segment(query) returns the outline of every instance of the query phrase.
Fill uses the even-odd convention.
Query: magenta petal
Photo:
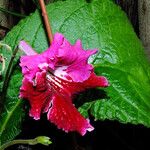
[[[83,51],[83,49],[77,57],[75,61],[70,65],[69,66],[67,69],[67,72],[74,82],[82,82],[86,80],[90,77],[90,75],[93,70],[93,66],[89,64],[88,63],[88,59],[89,57],[97,52],[97,50],[91,50]]]
[[[59,33],[55,34],[55,37],[51,47],[44,53],[52,57],[52,52],[55,56],[54,57],[55,61],[57,58],[56,68],[57,70],[57,66],[60,67],[67,66],[66,73],[71,77],[74,82],[82,82],[88,79],[90,75],[90,74],[93,69],[92,65],[88,64],[88,59],[89,57],[97,52],[97,50],[86,50],[88,51],[83,50],[82,45],[80,40],[77,41],[75,45],[71,45],[64,37],[62,34]]]
[[[49,102],[51,98],[51,89],[47,88],[46,80],[45,75],[46,77],[46,72],[41,72],[43,73],[37,73],[34,81],[30,81],[26,78],[23,79],[23,83],[20,89],[20,98],[23,98],[29,100],[31,107],[30,112],[29,114],[37,120],[41,118],[40,117],[41,112],[43,112],[47,104],[49,104]]]
[[[82,82],[88,79],[93,69],[92,65],[88,64],[88,59],[89,57],[97,52],[97,50],[86,50],[88,51],[83,50],[82,45],[80,40],[78,40],[74,46],[68,44],[70,43],[66,40],[64,40],[65,42],[64,46],[62,47],[60,52],[65,51],[64,56],[63,55],[60,57],[65,58],[66,56],[66,59],[70,65],[68,65],[68,69],[67,67],[66,71],[70,77],[71,77],[74,82]],[[70,59],[70,63],[69,61]],[[65,63],[65,60],[64,61]]]
[[[36,55],[37,53],[33,50],[31,46],[29,45],[24,41],[20,41],[19,45],[19,49],[23,51],[26,55]]]
[[[94,72],[92,73],[91,74],[88,80],[84,81],[82,84],[82,86],[86,87],[84,88],[88,88],[103,87],[108,87],[109,85],[108,80],[103,76],[97,76]]]
[[[32,80],[35,76],[37,72],[42,72],[40,71],[44,69],[40,66],[43,66],[45,71],[48,66],[48,64],[46,68],[46,61],[45,57],[44,57],[40,54],[36,54],[38,55],[33,56],[35,55],[31,56],[22,56],[20,59],[20,65],[22,68],[22,72],[26,78],[29,78],[27,79]]]
[[[56,64],[58,60],[57,55],[58,57],[58,51],[62,44],[64,40],[64,36],[62,34],[58,33],[57,32],[54,36],[54,39],[51,45],[46,51],[42,53],[43,57],[45,57],[46,58],[48,63],[49,63],[50,67],[52,64],[53,68]]]
[[[52,105],[48,113],[48,120],[49,120],[56,125],[57,125],[58,128],[62,129],[66,132],[72,131],[76,131],[80,133],[82,135],[86,135],[84,134],[88,131],[92,131],[94,128],[90,125],[89,121],[84,118],[77,110],[73,105],[71,102],[71,99],[68,97],[64,97],[60,96],[57,94],[56,93],[53,97],[52,101]]]

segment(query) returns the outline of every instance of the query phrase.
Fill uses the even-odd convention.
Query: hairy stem
[[[48,39],[50,43],[51,44],[53,40],[53,36],[52,31],[49,20],[46,9],[45,5],[44,0],[39,0],[39,3],[41,8],[42,14],[44,21],[47,33]]]

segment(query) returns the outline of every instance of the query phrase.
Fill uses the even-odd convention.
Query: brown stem
[[[44,0],[39,0],[39,3],[42,11],[42,15],[44,19],[46,29],[48,38],[50,43],[51,44],[53,40],[53,36],[52,31],[48,17],[45,5]]]

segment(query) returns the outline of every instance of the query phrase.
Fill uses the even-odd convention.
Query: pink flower
[[[102,76],[96,76],[93,70],[93,66],[87,63],[89,57],[97,52],[97,50],[83,50],[80,39],[74,44],[76,45],[71,45],[64,37],[61,33],[55,33],[54,40],[50,47],[44,52],[38,55],[25,41],[20,41],[19,48],[25,52],[29,56],[22,56],[20,60],[21,61],[20,65],[22,68],[22,72],[24,76],[20,90],[20,97],[29,100],[31,107],[29,114],[36,120],[40,119],[40,114],[47,111],[47,117],[50,122],[54,123],[57,127],[62,129],[67,132],[70,131],[78,131],[82,136],[88,131],[92,131],[94,128],[90,125],[89,120],[84,118],[78,111],[72,103],[72,99],[73,95],[88,88],[103,87],[108,86],[108,82],[106,78]]]

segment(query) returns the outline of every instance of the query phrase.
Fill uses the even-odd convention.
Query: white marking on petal
[[[63,88],[63,86],[61,84],[61,80],[56,79],[58,78],[53,79],[51,76],[52,75],[47,74],[46,76],[48,80],[49,80],[54,83],[55,83],[55,85],[61,88]],[[58,80],[57,82],[55,81]]]
[[[53,57],[49,59],[53,61],[55,59]]]
[[[88,131],[90,132],[94,130],[94,127],[90,126],[91,127],[87,128],[87,132]]]
[[[52,104],[51,99],[47,105],[49,105],[44,108],[43,113],[44,113],[48,112],[51,107],[52,107]]]
[[[42,70],[48,69],[47,68],[49,65],[46,63],[41,63],[37,66]]]
[[[50,115],[52,115],[51,112],[51,110],[53,106],[53,102],[54,98],[53,97],[50,103],[50,106],[52,107],[49,107],[47,113],[48,111],[47,115],[48,121],[50,119]]]
[[[54,75],[60,78],[67,80],[66,77],[67,76],[69,75],[67,74],[66,70],[68,66],[64,66],[62,67],[57,67],[55,71],[53,73]]]
[[[88,126],[87,131],[91,132],[92,130],[93,132],[94,128],[93,126],[89,124],[89,128]],[[87,118],[86,121],[87,119],[88,123],[91,121]]]

